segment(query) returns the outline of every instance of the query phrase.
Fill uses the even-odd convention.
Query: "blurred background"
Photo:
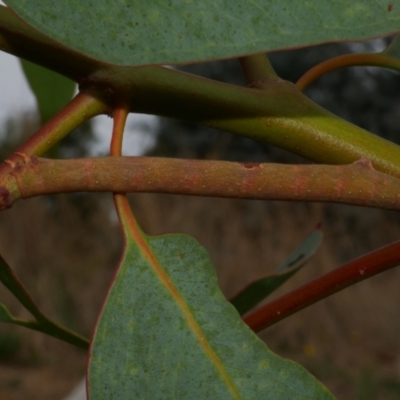
[[[318,223],[322,222],[324,241],[314,258],[272,297],[278,296],[369,251],[399,239],[400,235],[399,213],[339,205],[232,200],[148,194],[130,195],[134,212],[145,233],[185,232],[195,237],[208,250],[216,268],[222,292],[229,298],[247,282],[274,270]],[[110,194],[78,194],[48,196],[17,202],[12,209],[0,213],[0,253],[13,268],[45,312],[70,328],[89,337],[121,251],[121,238]],[[394,269],[345,290],[265,330],[260,336],[274,352],[299,362],[327,385],[339,399],[400,399],[400,365],[399,270]],[[85,372],[85,352],[38,333],[2,324],[0,328],[0,398],[4,400],[46,400],[61,399],[81,380]],[[124,154],[263,162],[303,163],[308,161],[290,153],[244,138],[185,122],[149,117],[131,116],[124,145]],[[348,68],[327,74],[311,86],[305,94],[334,113],[381,136],[400,144],[400,76],[388,70],[372,68]],[[333,44],[272,54],[270,58],[280,77],[294,82],[313,65],[334,56],[357,51],[380,51],[387,45],[387,38],[361,44]],[[104,117],[82,126],[59,145],[59,157],[92,156],[107,153],[111,120]],[[4,114],[1,130],[0,156],[5,159],[21,141],[37,129],[38,120],[32,99],[28,109],[21,107],[18,99],[15,106]],[[229,60],[179,68],[188,72],[237,85],[245,85],[238,61]],[[0,298],[19,318],[30,316],[5,288],[0,287]],[[12,103],[12,99],[3,94],[1,102]],[[21,98],[26,98],[27,93],[22,91]]]

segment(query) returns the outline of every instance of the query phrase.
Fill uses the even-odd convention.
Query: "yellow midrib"
[[[210,359],[226,384],[235,399],[241,399],[241,398],[236,387],[227,373],[220,359],[210,345],[197,322],[177,289],[169,279],[167,274],[150,248],[132,214],[130,212],[125,214],[126,227],[130,236],[132,237],[155,272],[164,286],[166,287],[186,318],[188,324],[197,338],[200,345],[203,347],[204,351]],[[132,218],[127,218],[128,214]]]

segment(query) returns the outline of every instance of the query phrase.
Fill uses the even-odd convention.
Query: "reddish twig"
[[[301,201],[333,202],[367,206],[395,210],[400,209],[400,181],[395,177],[376,171],[367,159],[362,159],[352,164],[339,166],[321,165],[297,165],[265,164],[141,157],[118,157],[66,160],[50,160],[20,155],[18,162],[8,161],[8,171],[0,179],[0,208],[10,207],[15,200],[45,194],[87,191],[108,192],[148,192],[236,198]]]
[[[123,254],[125,253],[126,252],[130,234],[130,227],[134,230],[138,229],[138,225],[132,213],[126,193],[125,191],[114,190],[113,196],[114,204],[120,223],[124,239],[124,245]],[[129,113],[127,108],[123,107],[119,107],[114,110],[113,120],[114,119],[112,138],[110,146],[110,154],[113,158],[121,156],[125,124]],[[123,255],[121,257],[121,261],[123,259]]]
[[[400,240],[361,257],[346,264],[314,280],[262,307],[245,317],[244,322],[248,324],[251,329],[257,332],[268,327],[289,316],[333,294],[347,287],[394,267],[400,265]]]
[[[371,66],[387,68],[400,72],[400,61],[394,58],[381,54],[347,54],[330,59],[319,64],[309,70],[297,81],[296,86],[298,89],[302,91],[313,82],[326,73],[345,67],[360,66]]]
[[[108,110],[108,106],[100,100],[89,94],[83,93],[78,93],[64,108],[45,124],[23,144],[17,149],[16,153],[10,157],[9,162],[16,162],[20,160],[18,154],[29,156],[33,155],[38,156],[42,155],[52,148],[55,144],[67,135],[73,130],[85,121],[97,115],[104,113]],[[0,174],[3,174],[7,166],[3,163],[0,167]]]
[[[123,138],[125,126],[129,111],[126,107],[118,107],[114,110],[113,115],[114,122],[113,127],[112,138],[110,146],[110,156],[122,156],[122,148]]]

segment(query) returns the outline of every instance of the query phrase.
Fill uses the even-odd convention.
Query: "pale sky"
[[[31,112],[36,109],[36,101],[24,76],[18,60],[16,57],[0,51],[0,126],[6,121],[8,116],[21,115],[26,112]],[[136,114],[131,114],[128,119],[126,132],[124,140],[123,155],[141,155],[143,151],[152,147],[155,140],[154,134],[147,133],[149,130],[153,132],[157,129],[159,119],[153,116]],[[95,119],[94,127],[96,135],[100,140],[94,144],[91,152],[93,156],[103,154],[107,154],[108,150],[112,126],[112,119],[105,116],[100,116]],[[144,133],[140,126],[144,124],[150,127]]]

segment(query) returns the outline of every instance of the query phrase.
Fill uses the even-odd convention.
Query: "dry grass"
[[[146,233],[185,232],[197,238],[209,251],[216,268],[222,290],[229,298],[247,282],[277,267],[298,243],[322,220],[326,239],[320,250],[307,267],[281,288],[278,295],[338,266],[344,262],[396,239],[400,236],[399,218],[393,213],[339,206],[215,199],[161,195],[140,194],[131,197],[133,209]],[[110,196],[105,196],[97,203],[91,196],[80,198],[84,206],[76,207],[69,195],[18,202],[13,209],[0,214],[0,252],[15,270],[42,308],[59,321],[89,336],[120,251],[120,235],[109,217]],[[272,349],[283,356],[297,360],[306,366],[332,389],[340,399],[389,399],[399,395],[398,386],[400,371],[399,342],[400,320],[398,316],[400,270],[393,270],[344,291],[287,319],[262,333],[262,337]],[[84,372],[84,354],[57,341],[18,327],[10,329],[2,324],[0,328],[0,338],[10,332],[18,337],[24,345],[3,363],[0,381],[0,397],[11,391],[10,399],[21,399],[30,389],[38,368],[43,370],[41,387],[58,385],[57,396],[61,396]],[[2,287],[0,297],[18,316],[27,316],[21,306]],[[29,399],[56,399],[54,390],[48,395],[36,388],[37,395]],[[368,396],[376,392],[375,397],[360,397],[368,384],[376,389],[368,389]],[[16,375],[20,383],[13,387]],[[70,365],[69,369],[60,364]]]
[[[115,267],[120,251],[120,239],[118,231],[109,222],[109,201],[93,201],[93,197],[75,198],[64,196],[47,197],[21,202],[11,209],[0,214],[0,252],[24,283],[35,300],[49,316],[89,337]],[[53,400],[65,395],[77,381],[81,379],[85,372],[85,353],[59,341],[36,332],[32,332],[20,327],[12,327],[2,324],[0,330],[0,357],[6,364],[2,366],[0,382],[0,398],[6,395],[1,390],[10,391],[10,384],[14,395],[11,399]],[[4,287],[0,287],[0,298],[17,316],[29,318],[29,314]],[[7,355],[10,335],[22,344],[15,354]],[[32,375],[42,377],[42,381],[32,380]],[[72,202],[80,201],[80,208]],[[42,375],[38,375],[37,368],[42,371]],[[5,344],[1,346],[1,338]]]

